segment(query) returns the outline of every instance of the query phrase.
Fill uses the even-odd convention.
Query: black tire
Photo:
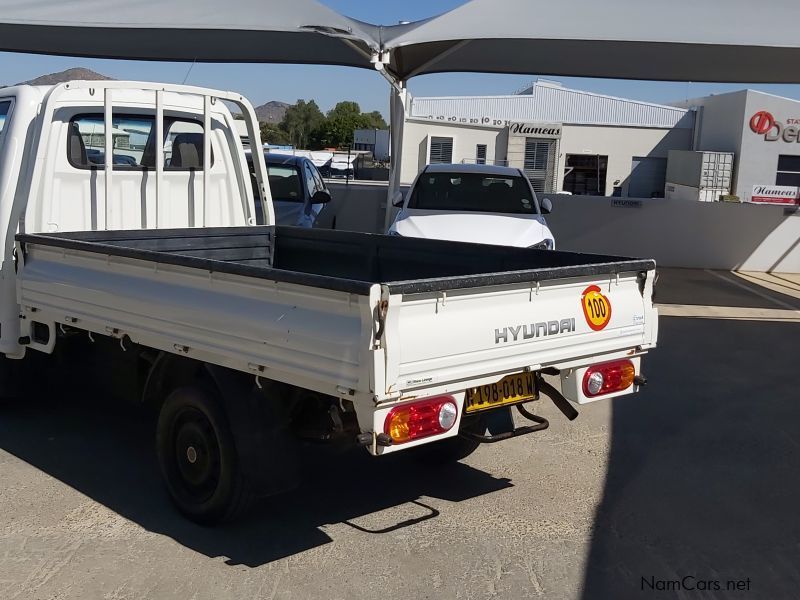
[[[241,471],[232,433],[216,393],[204,387],[194,385],[176,389],[166,399],[161,409],[158,421],[156,443],[161,472],[172,500],[180,512],[189,519],[202,525],[211,525],[237,518],[251,506],[254,497]]]
[[[459,435],[458,436],[437,442],[430,443],[413,449],[419,461],[432,466],[437,466],[459,461],[474,453],[482,443],[470,438]],[[460,427],[460,432],[468,432],[483,435],[486,431],[486,419],[482,416],[465,418]]]

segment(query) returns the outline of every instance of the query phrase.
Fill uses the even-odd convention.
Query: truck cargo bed
[[[19,242],[74,249],[177,265],[366,295],[374,284],[386,285],[391,293],[418,293],[573,277],[593,276],[655,269],[654,261],[600,255],[506,247],[327,230],[261,226],[221,228],[77,232],[42,234],[21,234],[16,237]]]
[[[23,316],[21,333],[29,349],[51,352],[58,331],[66,327],[118,337],[146,346],[336,396],[352,398],[369,406],[410,394],[451,392],[492,382],[517,370],[585,364],[599,357],[642,352],[655,341],[657,321],[651,301],[654,262],[605,256],[426,240],[348,232],[277,227],[244,227],[165,230],[113,231],[18,235],[18,302]],[[593,331],[581,310],[583,294],[600,286],[609,304],[609,320]]]

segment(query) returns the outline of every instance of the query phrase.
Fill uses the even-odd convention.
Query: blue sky
[[[272,99],[293,103],[298,99],[315,99],[323,110],[328,110],[340,100],[355,100],[366,110],[379,110],[386,115],[388,107],[388,88],[385,81],[373,71],[336,67],[281,65],[195,64],[186,83],[243,92],[255,105]],[[0,84],[7,85],[71,67],[82,66],[118,79],[136,79],[181,83],[186,76],[190,66],[184,63],[162,63],[91,59],[0,53]],[[762,85],[685,83],[549,77],[569,87],[624,97],[656,102],[667,102],[750,87],[774,94],[800,99],[800,85]],[[440,95],[510,94],[529,83],[537,74],[522,76],[475,74],[441,74],[415,78],[409,83],[412,94],[420,96]],[[374,23],[393,24],[401,20],[413,21],[444,12],[461,4],[463,0],[406,0],[397,3],[380,0],[322,0],[326,4],[349,16]]]

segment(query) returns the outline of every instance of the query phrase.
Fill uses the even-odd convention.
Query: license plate
[[[466,391],[465,413],[472,413],[492,408],[534,400],[538,398],[538,391],[536,387],[534,373],[520,373],[507,376],[495,383],[469,389]]]

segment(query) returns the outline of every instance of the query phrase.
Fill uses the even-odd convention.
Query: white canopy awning
[[[0,50],[93,57],[206,62],[274,62],[327,64],[371,68],[376,57],[386,64],[387,73],[400,80],[427,73],[458,71],[692,81],[800,83],[800,43],[796,23],[800,22],[800,2],[793,0],[675,0],[660,2],[641,0],[573,0],[565,3],[548,0],[473,0],[441,16],[405,25],[375,26],[341,15],[316,0],[229,0],[224,4],[211,0],[0,0]]]
[[[796,0],[674,0],[662,3],[651,0],[574,0],[567,2],[544,0],[473,0],[441,16],[415,23],[405,29],[383,28],[381,43],[392,52],[391,70],[401,79],[428,73],[461,71],[686,81],[800,83],[800,31],[800,2]]]
[[[230,0],[223,3],[213,0],[0,0],[0,50],[8,51],[92,57],[176,61],[221,62],[269,62],[325,64],[370,67],[371,46],[377,46],[377,28],[340,15],[316,0]]]

